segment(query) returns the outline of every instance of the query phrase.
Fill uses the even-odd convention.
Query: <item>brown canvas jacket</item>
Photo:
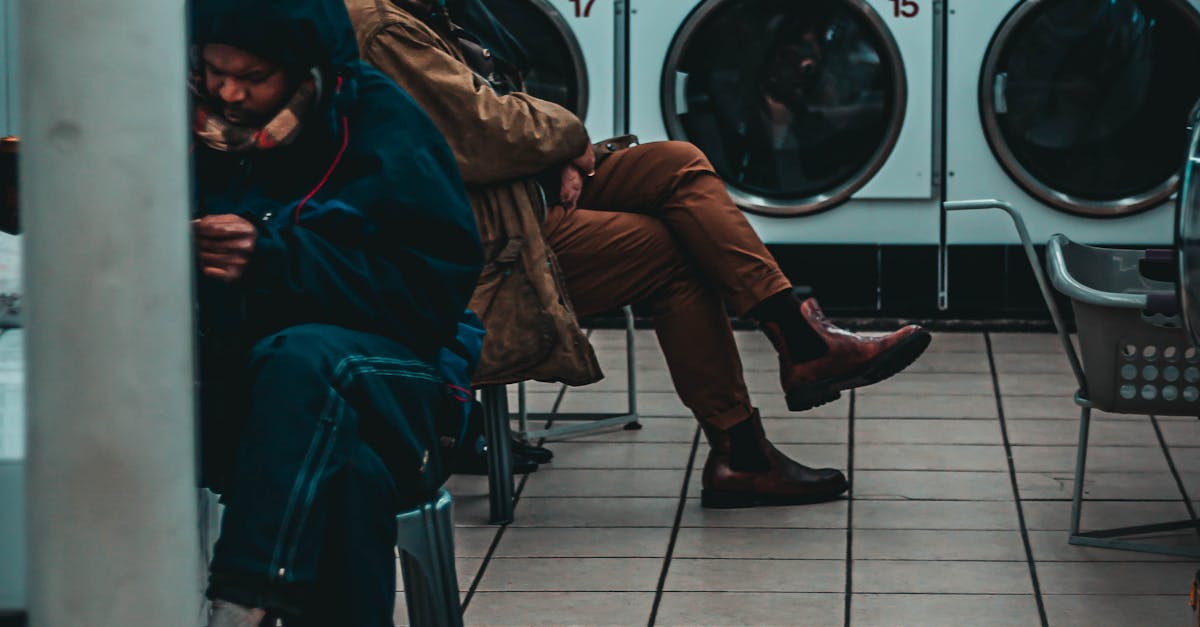
[[[430,26],[392,0],[346,0],[363,58],[397,82],[424,108],[450,144],[468,188],[485,250],[485,267],[469,306],[482,318],[487,329],[482,359],[474,380],[476,386],[534,379],[583,385],[603,378],[596,357],[573,312],[554,256],[540,232],[545,209],[542,190],[531,178],[567,162],[585,151],[589,141],[583,123],[567,109],[524,93],[498,94],[485,77],[472,70],[456,40]]]

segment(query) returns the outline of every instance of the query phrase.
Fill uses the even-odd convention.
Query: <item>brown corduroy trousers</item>
[[[655,328],[678,396],[700,421],[723,430],[746,419],[753,410],[725,305],[741,316],[771,295],[791,288],[791,284],[727,193],[723,183],[701,151],[688,142],[658,142],[638,146],[610,155],[586,182],[577,209],[551,208],[542,229],[565,274],[568,292],[578,314],[584,316],[634,304],[645,304],[653,316]]]

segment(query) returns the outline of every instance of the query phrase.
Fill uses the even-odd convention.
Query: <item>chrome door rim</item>
[[[982,124],[987,142],[1002,167],[1016,183],[1035,198],[1065,212],[1092,217],[1119,217],[1135,214],[1155,207],[1166,201],[1179,189],[1181,178],[1178,172],[1148,191],[1111,201],[1086,200],[1057,190],[1033,176],[1019,161],[1008,145],[1000,128],[993,95],[993,88],[999,59],[1013,33],[1029,14],[1050,0],[1022,0],[1006,18],[990,42],[980,74],[978,97]],[[1182,7],[1200,33],[1200,15],[1185,1],[1169,0],[1173,5]]]
[[[1186,159],[1183,170],[1180,192],[1176,202],[1176,258],[1178,272],[1177,285],[1179,300],[1183,311],[1182,320],[1194,344],[1200,345],[1200,329],[1193,326],[1190,312],[1195,308],[1200,307],[1200,303],[1192,303],[1188,297],[1187,280],[1188,270],[1186,260],[1185,222],[1187,217],[1185,208],[1192,204],[1193,197],[1197,190],[1193,188],[1192,182],[1197,173],[1196,169],[1200,164],[1200,111],[1194,109],[1190,120],[1192,127]],[[1190,234],[1194,237],[1199,234]]]
[[[879,34],[883,47],[880,52],[889,59],[895,91],[895,103],[887,124],[887,131],[882,142],[863,168],[850,177],[848,181],[826,192],[798,199],[776,199],[745,191],[726,181],[726,188],[735,202],[744,209],[763,214],[781,216],[807,215],[833,208],[847,200],[870,181],[888,161],[901,133],[906,114],[908,90],[907,77],[900,49],[887,25],[867,0],[839,0],[855,11]],[[686,20],[673,39],[664,65],[660,88],[661,110],[669,139],[687,140],[683,126],[673,112],[677,110],[674,80],[685,49],[698,28],[717,9],[735,0],[704,0]]]
[[[576,115],[582,120],[586,120],[590,96],[589,91],[589,75],[582,49],[571,27],[558,9],[551,4],[549,0],[526,0],[546,15],[566,44],[571,54],[572,65],[576,74],[576,87],[579,101]]]

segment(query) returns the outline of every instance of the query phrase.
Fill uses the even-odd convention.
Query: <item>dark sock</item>
[[[730,467],[734,470],[746,472],[764,472],[770,468],[769,462],[761,448],[758,435],[751,420],[747,419],[729,428],[727,432],[731,438]]]
[[[802,316],[800,308],[801,301],[790,288],[769,297],[747,314],[761,323],[768,322],[778,324],[783,334],[791,359],[795,362],[802,362],[818,358],[826,354],[828,347],[821,337]]]

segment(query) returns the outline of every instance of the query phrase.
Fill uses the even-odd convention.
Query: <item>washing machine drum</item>
[[[574,34],[560,13],[546,0],[486,0],[486,6],[522,46],[527,66],[525,73],[526,91],[539,98],[557,103],[572,111],[582,119],[586,119],[588,96],[588,75],[582,51]]]
[[[665,65],[662,86],[663,113],[670,138],[693,141],[705,152],[739,204],[752,211],[789,215],[809,213],[835,206],[866,184],[885,162],[899,134],[904,115],[906,81],[900,53],[884,22],[865,0],[709,0],[698,7],[676,35]]]
[[[979,89],[982,119],[992,150],[1013,179],[1036,198],[1063,211],[1092,216],[1127,215],[1163,203],[1179,186],[1179,157],[1187,146],[1186,121],[1200,96],[1196,70],[1200,65],[1200,15],[1184,0],[1028,0],[1017,5],[994,37],[985,60]]]

